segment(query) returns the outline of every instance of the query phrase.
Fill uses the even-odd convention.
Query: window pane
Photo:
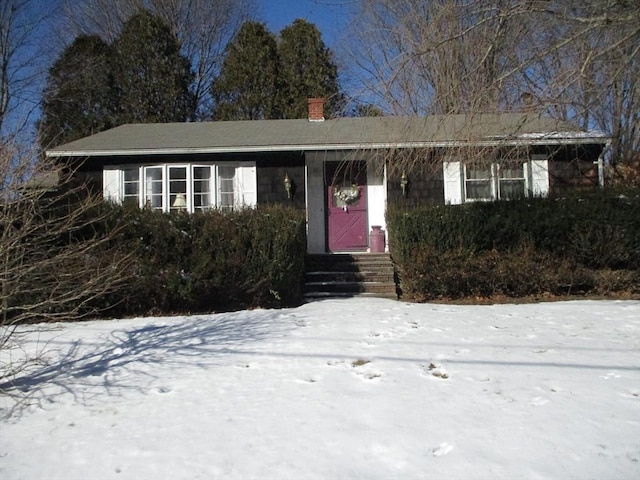
[[[466,175],[468,180],[490,180],[491,176],[491,171],[490,167],[483,167],[485,168],[471,166],[467,166],[466,171]]]
[[[138,182],[139,178],[139,169],[137,168],[131,168],[129,169],[124,169],[123,174],[124,172],[124,179],[125,183],[130,182]]]
[[[146,179],[149,181],[162,181],[162,168],[160,167],[149,167],[147,168],[146,169]]]
[[[492,199],[491,190],[491,180],[485,181],[466,181],[466,195],[467,199],[483,200]]]
[[[520,168],[500,168],[500,177],[503,179],[522,179],[524,178],[523,171],[523,167],[518,167]]]
[[[234,197],[233,193],[221,193],[220,196],[220,207],[224,209],[232,209],[234,205]]]
[[[525,196],[524,166],[514,168],[500,167],[499,194],[499,198],[504,199],[508,199],[521,198]]]
[[[232,209],[235,203],[234,194],[234,182],[236,167],[220,166],[218,169],[218,179],[219,201],[219,207],[223,209]]]
[[[492,199],[491,166],[472,166],[467,165],[465,169],[466,181],[465,183],[466,199],[471,200],[488,200]]]
[[[169,205],[172,210],[187,208],[186,198],[187,190],[187,167],[169,167]]]
[[[465,168],[465,195],[467,200],[491,200],[493,196],[492,194],[491,181],[491,166],[485,166],[467,165]]]
[[[195,209],[205,209],[211,205],[210,198],[210,187],[211,167],[194,167],[193,174],[193,203]]]
[[[501,180],[500,185],[500,199],[510,199],[521,198],[525,196],[525,187],[524,180]]]
[[[145,201],[148,206],[155,209],[163,209],[163,196],[162,167],[150,167],[145,169]]]
[[[123,192],[123,202],[129,204],[138,205],[138,196],[140,187],[139,180],[139,168],[131,168],[129,169],[124,169],[123,172],[124,185]]]
[[[128,197],[133,196],[137,196],[139,185],[136,180],[136,182],[134,183],[125,183],[124,187],[124,194],[125,198]]]
[[[169,172],[171,181],[176,181],[181,180],[186,182],[186,167],[170,167]]]

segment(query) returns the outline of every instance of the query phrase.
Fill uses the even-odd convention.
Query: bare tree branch
[[[600,129],[614,138],[610,156],[611,163],[628,162],[640,156],[637,139],[640,105],[638,82],[640,75],[640,3],[623,0],[489,0],[360,0],[361,14],[352,29],[354,37],[349,45],[354,76],[360,79],[363,86],[358,94],[365,102],[378,104],[384,111],[396,114],[444,114],[534,110],[539,113],[574,122],[587,129]]]

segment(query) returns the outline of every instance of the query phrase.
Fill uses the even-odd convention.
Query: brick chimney
[[[308,120],[317,122],[325,120],[324,115],[324,98],[308,98]]]
[[[521,99],[523,103],[522,111],[526,113],[530,112],[534,112],[536,110],[535,101],[534,95],[530,92],[526,91],[521,94]]]

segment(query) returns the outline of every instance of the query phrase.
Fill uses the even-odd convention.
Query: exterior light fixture
[[[187,206],[186,199],[185,195],[182,193],[177,193],[173,203],[172,206],[173,207],[177,209],[186,209]]]
[[[400,185],[403,197],[406,197],[408,192],[408,188],[409,182],[406,172],[403,171],[401,177],[400,181]]]
[[[285,190],[287,194],[287,198],[291,200],[292,190],[292,182],[287,173],[286,172],[284,178],[283,182]]]

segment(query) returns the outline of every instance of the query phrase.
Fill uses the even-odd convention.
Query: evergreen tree
[[[69,45],[50,69],[43,97],[43,114],[40,126],[40,143],[46,149],[107,129],[111,126],[111,113],[113,109],[113,100],[110,93],[108,66],[109,46],[96,36],[79,36],[73,43]]]
[[[302,19],[298,19],[281,31],[278,49],[280,61],[280,74],[283,87],[279,95],[280,105],[284,118],[307,118],[307,98],[321,97],[325,99],[325,117],[335,116],[342,106],[342,96],[339,89],[337,67],[333,61],[330,50],[326,47],[316,26]]]
[[[125,23],[120,34],[113,43],[112,68],[116,101],[115,120],[117,124],[140,122],[180,122],[192,119],[195,114],[195,99],[190,87],[193,80],[193,74],[188,60],[180,54],[180,43],[176,37],[162,20],[143,9]]]
[[[263,23],[256,22],[245,22],[232,42],[227,45],[224,59],[219,77],[213,82],[211,90],[214,103],[213,118],[217,120],[250,120],[278,118],[277,95],[279,85],[277,47],[274,35],[267,30]]]

